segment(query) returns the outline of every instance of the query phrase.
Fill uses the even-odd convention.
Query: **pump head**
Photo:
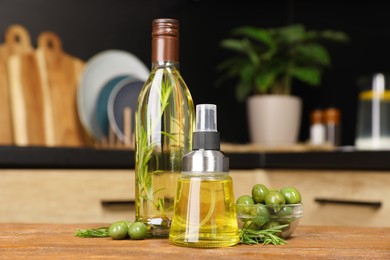
[[[198,150],[202,149],[209,150],[220,150],[220,136],[217,130],[217,106],[212,104],[201,104],[196,106],[196,125],[195,130],[193,134],[193,150]]]

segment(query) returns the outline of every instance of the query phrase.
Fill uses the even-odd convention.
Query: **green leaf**
[[[292,76],[310,85],[316,86],[320,84],[321,78],[321,70],[317,68],[311,67],[293,67],[290,72]]]
[[[240,72],[240,75],[241,81],[248,83],[253,83],[252,79],[253,79],[255,71],[253,66],[250,65],[252,64],[248,64],[242,68]]]
[[[308,31],[305,33],[304,40],[306,42],[308,42],[318,40],[320,37],[321,39],[321,34],[317,31]]]
[[[236,29],[235,28],[232,32],[233,35],[238,35],[245,36],[258,41],[265,44],[266,45],[271,48],[274,48],[274,43],[272,38],[268,31],[264,29],[252,27],[250,26],[246,26],[244,27],[240,27]]]
[[[222,41],[221,42],[221,46],[224,48],[232,50],[243,53],[246,53],[246,49],[245,51],[246,46],[244,44],[242,40],[231,39],[227,39]]]
[[[243,101],[250,93],[254,86],[253,87],[254,81],[253,83],[254,72],[255,72],[253,67],[249,64],[245,65],[240,72],[240,82],[237,84],[236,89],[236,96],[239,101]]]
[[[164,131],[161,131],[161,134],[173,140],[173,141],[177,141],[175,137],[173,137],[175,136]]]
[[[252,92],[286,94],[290,94],[291,77],[300,80],[307,84],[316,86],[320,84],[322,72],[323,68],[330,65],[331,61],[330,56],[325,46],[320,44],[319,40],[327,40],[337,42],[344,42],[348,41],[348,37],[344,32],[328,30],[320,31],[313,30],[308,32],[302,24],[294,24],[288,26],[268,29],[245,26],[232,30],[232,36],[238,36],[242,39],[228,39],[220,43],[223,47],[237,52],[237,57],[243,58],[242,63],[229,61],[220,65],[220,70],[225,72],[225,78],[230,77],[238,77],[238,82],[236,89],[237,99],[242,100]],[[275,84],[274,81],[279,81],[279,84]],[[252,69],[247,68],[252,65]]]
[[[299,24],[296,24],[272,30],[270,31],[278,35],[284,43],[289,44],[295,43],[303,40],[305,36],[305,28],[303,25]]]
[[[314,43],[310,43],[312,44],[301,45],[296,47],[295,50],[299,56],[300,54],[304,59],[306,63],[315,63],[320,65],[327,66],[330,64],[330,57],[328,51],[322,45]]]
[[[222,85],[222,83],[229,79],[230,78],[234,78],[240,75],[241,68],[245,66],[249,63],[248,59],[240,57],[236,57],[234,58],[228,59],[220,63],[217,67],[217,71],[218,71],[222,72],[221,76],[219,76],[215,83],[218,87]]]
[[[257,75],[256,74],[255,82],[256,88],[259,93],[266,93],[267,91],[274,82],[276,77],[276,74],[273,72],[265,72]]]
[[[253,47],[248,39],[237,40],[233,39],[222,40],[221,45],[222,47],[245,54],[247,55],[253,64],[257,65],[259,62],[259,58]]]
[[[245,244],[257,244],[261,243],[265,244],[282,245],[286,244],[288,242],[285,240],[277,236],[282,230],[282,229],[287,227],[290,225],[286,224],[285,225],[281,225],[273,227],[268,229],[260,230],[256,230],[245,228],[239,230],[240,239],[240,243]]]
[[[348,42],[349,40],[349,39],[348,35],[343,32],[339,31],[336,31],[326,30],[322,32],[321,33],[321,37],[324,39],[339,42]]]
[[[246,97],[250,94],[253,87],[250,83],[242,83],[244,82],[240,83],[236,86],[236,97],[239,102],[240,102],[244,101]]]
[[[109,237],[109,227],[98,227],[100,228],[88,229],[77,229],[75,235],[76,236],[84,238],[99,237]]]
[[[217,71],[222,71],[226,70],[231,71],[231,70],[235,71],[239,71],[242,66],[247,63],[248,63],[248,60],[241,57],[235,57],[226,60],[218,64],[217,69]]]

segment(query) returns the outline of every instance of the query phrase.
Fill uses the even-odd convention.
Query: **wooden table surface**
[[[318,259],[340,259],[344,258],[359,259],[390,259],[390,228],[362,228],[340,227],[319,227],[299,226],[292,237],[288,239],[288,244],[280,246],[268,245],[237,245],[229,248],[203,249],[179,247],[170,244],[167,239],[147,240],[134,241],[130,240],[112,240],[108,238],[80,238],[74,236],[75,230],[79,228],[87,228],[98,227],[102,225],[79,224],[1,224],[0,239],[0,259],[9,259],[34,258],[47,259],[51,258],[74,259],[96,258],[105,259],[111,258],[158,259],[170,260],[171,259],[259,259],[263,258],[282,259],[297,259],[301,258]]]

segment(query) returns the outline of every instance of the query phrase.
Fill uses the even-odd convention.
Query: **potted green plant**
[[[344,32],[327,30],[321,31],[314,31],[306,30],[302,24],[294,24],[285,27],[266,29],[247,26],[234,29],[231,34],[236,38],[225,39],[221,43],[221,47],[234,51],[237,55],[222,62],[218,68],[223,73],[219,81],[229,78],[237,78],[236,91],[236,96],[239,101],[243,101],[248,98],[248,117],[251,140],[252,142],[268,146],[292,144],[296,142],[299,131],[301,112],[301,98],[291,96],[291,90],[293,78],[313,86],[320,86],[322,73],[331,63],[330,55],[327,50],[319,41],[326,40],[337,42],[345,42],[349,39]],[[278,132],[285,131],[285,133]]]

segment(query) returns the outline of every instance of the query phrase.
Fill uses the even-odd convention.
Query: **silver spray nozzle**
[[[216,132],[217,130],[217,106],[213,104],[201,104],[196,106],[196,126],[195,131],[198,132]]]
[[[183,157],[183,172],[201,172],[205,173],[214,172],[229,172],[229,160],[220,150],[220,138],[219,133],[217,130],[217,106],[213,104],[201,104],[196,106],[196,127],[193,136],[193,151]]]

